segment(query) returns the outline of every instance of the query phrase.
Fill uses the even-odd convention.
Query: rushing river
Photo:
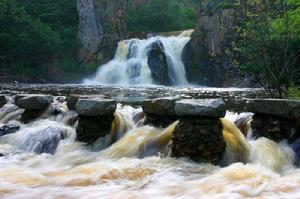
[[[206,164],[195,163],[187,158],[177,159],[170,157],[170,151],[168,147],[176,122],[165,129],[160,129],[143,125],[143,115],[140,108],[119,105],[111,134],[104,139],[97,141],[92,148],[75,141],[76,135],[75,129],[76,125],[70,121],[71,115],[63,103],[61,107],[63,113],[53,116],[47,112],[37,121],[25,125],[20,123],[18,119],[22,111],[16,107],[11,99],[9,103],[0,109],[0,123],[17,124],[21,128],[15,133],[0,137],[0,187],[0,198],[7,198],[112,198],[208,198],[292,198],[300,198],[300,170],[294,166],[295,154],[287,144],[283,143],[278,144],[265,138],[255,140],[248,134],[248,139],[242,134],[252,133],[250,128],[244,133],[234,126],[235,115],[229,114],[222,120],[224,127],[224,135],[228,147],[222,161],[223,167]],[[45,149],[48,153],[42,153]]]

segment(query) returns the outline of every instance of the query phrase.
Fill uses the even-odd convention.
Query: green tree
[[[43,23],[38,19],[34,19],[29,15],[26,12],[23,7],[18,4],[15,0],[0,0],[0,27],[1,31],[0,36],[0,43],[1,47],[0,54],[0,62],[1,66],[6,65],[11,65],[13,69],[15,66],[19,66],[20,71],[24,67],[24,71],[28,71],[28,68],[35,70],[34,66],[38,63],[45,61],[48,57],[48,55],[52,53],[58,43],[58,36],[50,27]]]
[[[171,31],[185,29],[194,28],[196,23],[196,7],[192,0],[188,1],[170,0],[152,0],[147,3],[137,6],[132,2],[134,1],[129,1],[129,7],[127,13],[127,24],[130,31],[138,32],[139,31],[147,31],[158,32]]]
[[[232,62],[236,63],[253,75],[262,86],[268,89],[271,88],[276,88],[281,98],[298,79],[299,82],[299,71],[300,67],[299,63],[300,43],[300,37],[299,32],[300,28],[299,19],[299,0],[288,1],[280,0],[256,0],[256,1],[247,1],[247,8],[244,13],[239,15],[239,20],[236,28],[237,36],[233,42],[231,54],[234,58]]]

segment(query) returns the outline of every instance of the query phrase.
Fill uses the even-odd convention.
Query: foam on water
[[[111,134],[115,135],[111,146],[104,146],[103,150],[88,147],[81,143],[75,141],[75,133],[74,126],[69,126],[60,119],[53,117],[42,119],[27,125],[22,125],[18,133],[0,137],[0,152],[6,156],[0,157],[0,198],[139,198],[254,198],[298,198],[300,194],[300,170],[293,166],[294,154],[286,143],[278,144],[264,138],[248,141],[234,124],[228,120],[223,119],[224,129],[224,134],[229,134],[225,140],[229,145],[228,153],[240,154],[238,159],[234,158],[227,160],[228,166],[224,167],[215,166],[208,164],[198,164],[186,158],[178,159],[168,157],[171,137],[177,122],[164,129],[160,129],[149,126],[144,126],[139,123],[143,118],[141,111],[131,107],[119,105],[116,115],[115,127]],[[43,133],[42,129],[47,127],[63,129],[65,133],[64,139],[60,140],[54,154],[45,153],[41,154],[34,153],[28,145],[28,138]],[[106,138],[111,141],[111,136]],[[238,163],[241,159],[244,163]]]

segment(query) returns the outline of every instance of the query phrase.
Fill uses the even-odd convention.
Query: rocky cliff
[[[184,51],[183,58],[186,68],[188,81],[192,83],[208,86],[226,87],[231,86],[246,87],[251,86],[252,82],[250,77],[244,76],[241,71],[227,60],[225,51],[234,37],[235,32],[234,28],[235,22],[235,15],[240,13],[240,8],[216,8],[214,4],[208,0],[205,0],[200,3],[199,2],[197,26],[195,32],[194,32],[190,41],[187,45]]]
[[[126,1],[120,0],[77,0],[77,5],[79,16],[79,22],[78,35],[80,42],[80,49],[78,55],[78,61],[81,63],[86,63],[97,62],[97,64],[106,62],[113,58],[115,50],[117,46],[117,42],[125,38],[126,32],[125,11],[126,5]]]

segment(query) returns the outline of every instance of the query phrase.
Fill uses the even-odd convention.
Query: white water
[[[175,85],[185,85],[188,83],[185,74],[185,69],[181,59],[183,50],[185,46],[188,42],[193,31],[189,30],[182,33],[178,36],[164,37],[161,36],[151,37],[145,40],[135,39],[120,41],[114,59],[104,65],[100,66],[94,78],[84,80],[84,84],[134,84],[132,85],[141,84],[153,84],[153,80],[151,75],[151,71],[148,65],[148,60],[147,53],[149,50],[148,46],[156,41],[160,41],[162,43],[166,55],[169,73],[169,77]]]
[[[225,127],[224,134],[228,134],[227,143],[231,146],[227,152],[232,157],[242,158],[245,163],[234,163],[238,160],[233,158],[227,160],[229,166],[223,168],[207,164],[197,164],[186,158],[178,159],[168,157],[169,151],[168,147],[176,122],[166,129],[159,129],[149,126],[141,125],[142,115],[138,116],[141,110],[126,106],[119,106],[115,116],[119,119],[114,122],[114,130],[105,140],[114,144],[101,151],[91,149],[83,144],[75,141],[76,134],[73,126],[67,126],[63,115],[41,119],[27,125],[21,125],[21,129],[17,133],[0,137],[0,153],[5,154],[0,159],[0,198],[110,198],[144,198],[225,198],[292,198],[299,198],[300,192],[300,170],[293,166],[294,152],[284,143],[278,144],[265,138],[250,141],[230,122],[224,119],[223,123]],[[65,139],[61,140],[54,154],[36,154],[33,150],[37,143],[32,143],[30,138],[38,134],[44,134],[41,130],[48,127],[62,129],[64,133]],[[0,113],[8,109],[5,107],[0,109]],[[117,135],[116,139],[112,140],[113,135]],[[233,123],[235,119],[228,117]],[[17,121],[8,121],[17,123]]]

